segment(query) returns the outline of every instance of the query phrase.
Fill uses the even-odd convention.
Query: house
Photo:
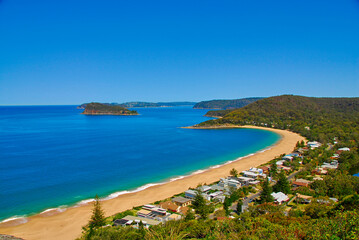
[[[297,157],[301,157],[301,154],[297,153],[298,152],[295,152],[288,154],[288,156]]]
[[[208,195],[212,198],[212,199],[218,196],[223,195],[223,191],[217,191]]]
[[[253,180],[248,183],[251,185],[256,185],[260,183],[260,181],[258,180]]]
[[[287,162],[284,160],[280,160],[275,163],[277,164],[275,165],[280,166],[284,164],[284,162]]]
[[[337,169],[338,167],[338,165],[337,164],[323,163],[325,164],[321,165],[321,168],[326,169]]]
[[[181,206],[180,206],[175,203],[171,201],[166,201],[161,203],[160,202],[160,207],[169,211],[174,212],[180,212],[181,208]]]
[[[268,166],[263,166],[259,167],[260,170],[261,168],[264,174],[268,174],[269,172],[270,167]]]
[[[274,202],[278,204],[282,204],[283,202],[287,202],[289,199],[289,197],[285,194],[281,192],[274,193],[274,191],[271,195],[273,196],[274,200]]]
[[[260,168],[250,168],[249,171],[255,173],[259,175],[263,174],[263,170]]]
[[[309,187],[309,184],[313,182],[305,179],[298,179],[294,181],[293,180],[292,185],[295,187]]]
[[[280,170],[286,171],[287,172],[291,170],[293,170],[289,167],[283,166],[284,165],[279,165],[278,168]]]
[[[305,204],[309,204],[311,202],[312,196],[303,195],[298,193],[296,195],[297,202],[299,202]]]
[[[328,172],[328,171],[322,168],[318,167],[314,170],[313,171],[314,174],[322,175],[326,175]]]
[[[138,227],[139,223],[142,222],[146,228],[147,228],[152,225],[157,225],[161,222],[156,220],[141,217],[131,216],[129,215],[121,219],[126,220],[128,220],[127,221],[126,225],[131,225],[135,227]]]
[[[153,218],[158,217],[162,217],[166,215],[167,214],[166,209],[161,208],[153,205],[144,205],[140,211],[138,213],[140,212],[140,214],[146,214],[144,216]],[[148,214],[147,215],[145,211],[142,210],[145,210],[150,211],[150,214]]]
[[[169,220],[179,220],[183,217],[181,215],[177,214],[172,214],[166,219]]]
[[[323,179],[323,178],[316,176],[312,178],[314,179],[312,180],[317,181],[315,180],[319,181],[322,181]]]
[[[211,187],[206,185],[199,187],[198,189],[202,192],[204,193],[209,191],[210,189],[211,191]]]
[[[240,182],[236,180],[231,178],[229,179],[221,178],[219,184],[218,182],[218,186],[225,188],[233,187],[233,188],[237,189],[241,186]]]
[[[185,197],[189,198],[194,199],[197,194],[197,191],[189,189],[190,190],[185,191]]]
[[[293,156],[288,155],[284,155],[286,156],[282,157],[282,160],[288,161],[292,161],[293,160]]]
[[[224,203],[225,197],[224,195],[217,195],[219,196],[215,196],[213,199],[213,201],[217,202]]]
[[[125,226],[129,221],[130,220],[122,219],[116,219],[113,224],[113,226]]]
[[[244,177],[239,177],[237,178],[242,185],[248,185],[251,180],[254,180],[252,178]]]
[[[342,147],[344,148],[339,148],[338,151],[350,151],[350,148],[346,147]]]
[[[142,209],[137,212],[137,216],[146,218],[150,217],[151,218],[153,217],[149,215],[151,215],[151,211],[144,209]]]
[[[255,179],[257,178],[259,174],[249,171],[243,171],[242,174],[243,172],[243,176]]]
[[[311,141],[313,142],[308,142],[307,145],[309,147],[312,149],[317,148],[321,146],[321,143],[320,143],[316,141]]]
[[[181,207],[184,207],[190,205],[192,203],[192,199],[185,198],[180,196],[181,197],[176,197],[172,199],[172,203],[173,202],[177,205]],[[195,197],[197,193],[195,191],[191,190],[191,191],[195,192],[195,194],[193,198]],[[191,195],[192,193],[192,192],[189,193],[191,193],[190,195],[193,196]],[[190,191],[189,189],[188,191]]]

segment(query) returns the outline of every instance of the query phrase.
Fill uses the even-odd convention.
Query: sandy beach
[[[181,179],[163,184],[150,187],[142,191],[121,195],[113,199],[102,201],[102,205],[107,216],[109,216],[133,207],[150,203],[170,197],[174,195],[185,191],[190,187],[195,187],[199,184],[210,183],[217,181],[222,177],[228,176],[231,169],[236,168],[239,172],[260,165],[269,161],[280,154],[291,152],[297,142],[305,139],[299,135],[288,131],[257,127],[247,126],[245,128],[254,128],[263,129],[275,132],[282,136],[281,140],[271,148],[263,152],[260,152],[253,155],[216,168],[210,169],[202,173],[191,175]],[[40,240],[44,239],[49,240],[55,239],[61,240],[74,239],[81,235],[82,226],[87,224],[91,214],[92,204],[88,204],[83,206],[68,208],[65,212],[54,214],[38,214],[28,218],[28,222],[14,226],[14,222],[7,222],[0,225],[0,233],[12,235],[29,240]]]

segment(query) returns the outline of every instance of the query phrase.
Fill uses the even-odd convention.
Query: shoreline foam
[[[252,156],[258,153],[261,153],[271,149],[273,145],[274,147],[281,139],[281,138],[273,144],[263,149],[261,149],[253,153],[250,153],[244,156],[238,157],[232,160],[228,160],[220,164],[214,165],[215,166],[210,166],[204,169],[199,169],[189,173],[185,175],[175,176],[171,177],[160,182],[150,183],[145,184],[141,186],[137,187],[132,190],[127,190],[117,191],[110,194],[104,197],[100,198],[100,201],[104,201],[113,199],[125,194],[134,193],[141,191],[153,186],[165,184],[171,182],[185,178],[193,175],[200,174],[212,169],[218,168],[225,165],[238,161],[244,158]],[[23,223],[19,222],[19,223],[15,222],[19,219],[26,219],[36,215],[49,216],[64,212],[65,211],[70,208],[80,207],[91,203],[95,201],[94,197],[89,199],[84,199],[77,202],[69,206],[64,205],[57,207],[49,208],[37,213],[33,214],[29,214],[18,216],[13,216],[6,219],[0,221],[0,227],[2,223],[9,223],[6,225],[11,225],[10,221],[14,221],[13,227]]]
[[[239,158],[217,165],[204,169],[195,171],[189,175],[170,178],[168,181],[157,183],[150,183],[139,187],[131,191],[121,191],[110,194],[106,197],[101,199],[106,215],[110,215],[130,208],[170,197],[186,190],[190,187],[194,187],[201,183],[209,183],[218,181],[220,177],[228,176],[229,171],[232,167],[241,168],[242,171],[250,167],[254,167],[269,161],[276,156],[293,149],[296,142],[305,138],[294,133],[286,131],[259,127],[245,126],[247,128],[255,128],[273,131],[281,135],[281,139],[274,144],[266,148]],[[7,220],[0,223],[0,232],[28,239],[72,239],[78,237],[81,233],[81,227],[87,223],[90,216],[92,207],[91,203],[93,199],[83,200],[61,212],[57,212],[53,214],[39,214],[29,217]],[[251,159],[259,156],[268,154],[268,152],[272,152],[275,151],[263,160],[254,161],[252,165],[248,165]],[[41,213],[50,212],[50,208]],[[279,151],[284,148],[283,143],[285,146],[284,151]],[[16,226],[12,225],[16,222]]]

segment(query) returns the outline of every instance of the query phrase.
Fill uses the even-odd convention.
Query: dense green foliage
[[[259,97],[255,97],[253,98],[246,98],[230,100],[219,100],[203,101],[196,104],[193,108],[198,109],[224,109],[222,110],[231,109],[235,109],[243,107],[258,100],[263,99]]]
[[[88,104],[87,104],[85,109],[83,113],[84,114],[94,115],[98,114],[115,115],[136,115],[138,114],[137,111],[132,111],[120,106],[108,105],[100,103],[90,103]]]
[[[195,211],[196,214],[200,214],[199,215],[202,219],[206,219],[210,213],[214,211],[214,209],[211,205],[207,205],[206,201],[202,195],[203,194],[199,191],[198,191],[195,197],[193,203],[192,201],[192,206]]]
[[[244,107],[230,112],[220,119],[211,120],[197,125],[198,127],[229,124],[244,125],[252,125],[272,127],[282,129],[287,129],[299,133],[311,140],[317,140],[323,143],[332,142],[334,137],[338,137],[341,140],[347,140],[351,139],[359,142],[359,98],[317,98],[287,95],[272,97],[259,100]]]
[[[94,231],[91,239],[95,240],[126,239],[132,240],[153,239],[236,239],[280,239],[284,240],[291,239],[299,239],[318,240],[331,239],[335,240],[344,239],[358,239],[359,231],[359,211],[355,210],[346,212],[336,211],[332,217],[325,217],[317,219],[312,219],[307,216],[299,217],[286,216],[275,206],[264,206],[260,205],[254,210],[241,214],[241,220],[236,219],[219,221],[213,220],[192,220],[170,221],[163,225],[154,226],[147,230],[140,230],[129,227],[103,228],[99,228]],[[261,215],[260,209],[265,209]]]
[[[281,171],[278,176],[278,180],[276,184],[273,187],[273,191],[276,192],[282,192],[286,194],[289,194],[291,191],[290,184],[284,172],[285,171]]]
[[[260,195],[260,198],[259,202],[262,203],[269,202],[273,202],[274,200],[273,196],[271,195],[273,191],[272,192],[272,187],[270,186],[268,178],[267,178],[263,181],[262,186],[262,191]]]

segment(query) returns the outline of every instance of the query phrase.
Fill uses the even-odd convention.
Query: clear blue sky
[[[0,104],[78,104],[91,101],[107,102],[142,101],[160,101],[228,99],[257,96],[268,96],[284,94],[294,94],[310,96],[359,96],[359,0],[302,0],[292,1],[220,0],[136,1],[118,1],[64,0],[60,1],[0,0]]]

